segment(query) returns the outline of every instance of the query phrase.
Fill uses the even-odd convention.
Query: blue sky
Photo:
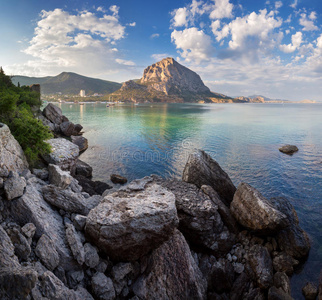
[[[144,1],[121,0],[107,1],[14,0],[8,1],[0,0],[0,64],[7,74],[38,76],[56,75],[64,71],[76,72],[83,75],[120,82],[141,77],[145,67],[167,56],[173,57],[182,64],[197,72],[211,90],[232,96],[260,94],[273,98],[296,100],[310,99],[322,101],[322,29],[321,25],[322,0],[305,1],[301,0],[260,1],[238,0]]]

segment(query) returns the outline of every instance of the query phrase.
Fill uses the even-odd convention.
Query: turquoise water
[[[298,213],[301,225],[309,234],[312,240],[312,249],[309,257],[300,274],[292,277],[293,296],[297,299],[301,299],[301,288],[307,280],[317,282],[319,272],[322,268],[322,116],[322,104],[213,104],[207,105],[193,104],[161,104],[119,105],[108,107],[102,103],[81,105],[71,104],[61,104],[62,111],[72,122],[82,124],[84,128],[84,135],[89,141],[90,148],[80,157],[94,168],[94,179],[108,181],[110,174],[117,173],[125,176],[130,180],[152,174],[180,178],[189,153],[196,148],[204,149],[216,160],[229,175],[237,186],[242,180],[255,187],[266,197],[284,196],[291,200]],[[284,155],[277,150],[280,146],[287,143],[297,145],[300,151],[292,156]]]

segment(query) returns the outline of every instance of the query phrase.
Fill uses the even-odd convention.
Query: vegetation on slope
[[[51,138],[52,135],[48,128],[33,115],[40,111],[41,102],[39,93],[30,90],[29,86],[15,86],[12,82],[11,78],[5,74],[2,68],[0,68],[0,122],[7,124],[13,135],[20,144],[25,153],[29,163],[32,165],[36,162],[40,154],[45,154],[50,152],[50,147],[44,140]]]

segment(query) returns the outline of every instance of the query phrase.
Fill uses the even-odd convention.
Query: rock
[[[218,211],[218,206],[215,205],[205,193],[192,184],[176,180],[169,180],[157,179],[157,183],[161,185],[165,188],[174,193],[176,201],[176,206],[178,213],[179,221],[179,228],[187,240],[195,245],[199,246],[218,254],[225,254],[230,250],[234,242],[234,237],[223,224],[222,219]]]
[[[49,103],[43,110],[43,115],[50,121],[55,124],[59,125],[62,123],[63,119],[62,110],[58,107],[55,105],[51,103]]]
[[[75,193],[68,189],[62,189],[52,185],[47,185],[42,188],[43,195],[45,200],[49,203],[59,208],[69,212],[85,215],[89,214],[89,209],[86,204],[86,200],[81,193]]]
[[[85,226],[87,217],[82,215],[76,215],[74,218],[73,223],[76,229],[80,231],[83,231]]]
[[[232,214],[238,222],[243,226],[250,230],[253,230],[259,233],[264,234],[274,234],[284,228],[290,225],[286,215],[277,210],[267,199],[260,194],[257,190],[246,183],[241,183],[238,187],[232,202],[230,206],[230,210]]]
[[[102,273],[96,273],[92,278],[92,289],[95,296],[100,300],[110,300],[115,299],[115,292],[113,284],[111,278],[107,277]]]
[[[56,138],[54,139],[50,139],[46,141],[52,148],[52,153],[43,156],[46,162],[52,164],[60,166],[61,169],[65,171],[70,171],[73,176],[75,169],[76,160],[79,155],[79,147],[73,143],[63,138]]]
[[[42,197],[36,187],[28,182],[26,189],[26,191],[22,197],[11,201],[10,212],[11,218],[18,223],[22,225],[29,222],[34,224],[36,228],[35,238],[40,238],[44,233],[52,240],[59,255],[62,266],[66,269],[74,268],[78,264],[74,261],[69,249],[66,244],[65,230],[62,218],[57,211],[54,210]]]
[[[245,272],[242,272],[237,278],[234,282],[230,293],[230,300],[239,300],[246,299],[245,294],[249,289],[251,280]]]
[[[177,229],[170,239],[152,252],[148,259],[148,268],[139,278],[135,283],[132,290],[139,299],[156,299],[160,300],[171,299],[205,299],[207,287],[207,283],[192,256],[188,245],[183,236]]]
[[[49,164],[48,166],[49,178],[49,182],[63,189],[66,189],[72,182],[73,178],[70,174],[69,172],[61,170],[62,169],[58,166],[57,165]]]
[[[114,174],[113,173],[110,177],[111,181],[116,184],[123,184],[127,183],[127,178],[124,177],[120,175]]]
[[[73,134],[76,136],[76,135],[80,135],[81,133],[82,128],[83,130],[83,126],[79,124],[75,124],[75,126]]]
[[[208,185],[212,187],[219,195],[221,199],[225,202],[225,204],[229,205],[233,199],[236,188],[233,184],[229,177],[222,169],[216,161],[211,158],[208,154],[201,150],[197,150],[197,151],[189,155],[188,160],[184,169],[182,177],[183,181],[194,184],[198,187],[201,188],[202,185]]]
[[[32,223],[28,223],[24,225],[21,229],[22,233],[24,234],[27,239],[31,241],[36,231],[36,228],[34,224]]]
[[[117,192],[105,197],[103,201],[96,207],[90,211],[86,223],[85,231],[87,235],[97,246],[114,260],[129,261],[136,260],[153,249],[157,247],[169,237],[178,224],[177,212],[175,205],[175,198],[173,194],[156,184],[151,184],[143,191],[135,191],[128,189]]]
[[[76,290],[76,294],[77,294],[80,300],[94,300],[94,299],[90,293],[84,288],[80,286],[78,286]]]
[[[75,127],[74,123],[73,123],[69,121],[65,121],[60,124],[60,129],[61,131],[65,136],[69,137],[74,134]]]
[[[71,137],[71,141],[79,147],[79,151],[81,152],[85,151],[88,147],[88,141],[85,137],[81,136],[76,136],[72,135]],[[75,128],[74,129],[75,131]]]
[[[53,242],[47,235],[43,234],[39,240],[36,247],[35,251],[36,255],[40,258],[41,262],[46,266],[46,268],[52,271],[53,270],[59,265],[60,260],[58,252],[57,253],[55,245]]]
[[[7,200],[11,200],[18,197],[22,196],[24,192],[24,190],[26,186],[26,182],[25,178],[21,177],[20,177],[18,173],[14,171],[15,172],[10,171],[9,176],[7,179],[4,183],[4,189],[6,196]]]
[[[281,147],[280,146],[279,151],[286,154],[291,155],[298,151],[299,149],[294,145],[285,145]]]
[[[10,171],[18,172],[18,173],[29,167],[25,156],[23,151],[21,147],[11,133],[7,125],[0,123],[0,177],[7,177]]]
[[[49,169],[44,168],[42,169],[33,169],[32,172],[33,174],[42,180],[48,180],[49,175],[48,170]]]
[[[109,185],[103,182],[97,181],[93,181],[81,175],[75,175],[75,177],[81,186],[82,186],[83,190],[92,196],[97,194],[102,195],[107,189],[111,189],[112,187]]]
[[[285,273],[281,272],[276,272],[274,275],[274,286],[277,288],[281,288],[285,293],[290,295],[291,293],[290,280],[288,276]]]
[[[91,196],[87,198],[86,199],[86,204],[87,206],[90,210],[94,208],[100,204],[102,202],[103,198],[102,196],[98,195],[94,195],[92,196]]]
[[[75,227],[71,224],[67,224],[66,227],[66,237],[70,248],[74,257],[77,261],[79,265],[83,265],[85,261],[85,252],[81,239],[80,235],[76,232]]]
[[[153,181],[154,178],[150,176],[146,176],[146,177],[139,179],[134,180],[129,183],[126,188],[127,188],[133,191],[139,191],[144,190],[147,184]]]
[[[14,269],[12,268],[17,268],[19,267],[19,263],[18,259],[15,255],[14,252],[15,248],[11,241],[10,237],[8,236],[6,232],[0,224],[0,270],[3,268]]]
[[[84,245],[85,259],[85,263],[88,267],[93,268],[94,268],[99,264],[100,260],[97,249],[89,243],[87,243]]]
[[[260,288],[265,289],[269,287],[273,284],[273,273],[272,260],[267,249],[264,247],[260,245],[256,244],[250,248],[249,257],[249,263],[255,275],[255,278]]]
[[[127,287],[128,278],[127,278],[129,274],[131,274],[134,270],[134,269],[131,263],[118,263],[118,264],[114,266],[111,272],[115,289],[117,295],[120,295],[123,289]]]
[[[41,121],[43,125],[48,127],[50,131],[58,133],[60,129],[59,126],[60,125],[55,124],[48,119],[43,115],[37,116],[39,117],[37,118]]]
[[[80,284],[81,284],[84,279],[84,271],[82,270],[72,270],[67,273],[67,277],[68,285],[70,288],[74,289]]]
[[[9,235],[12,242],[15,248],[15,254],[22,260],[26,261],[28,258],[31,252],[31,249],[29,244],[27,240],[20,232],[17,228],[11,228],[7,230],[8,235]]]
[[[291,256],[283,252],[274,257],[273,262],[273,266],[275,271],[278,272],[284,272],[289,276],[293,274],[293,266],[297,265],[299,262],[291,257]]]
[[[318,294],[318,289],[316,285],[310,282],[307,282],[302,289],[302,294],[304,295],[305,299],[306,300],[315,300],[317,298]]]
[[[93,171],[92,167],[88,164],[79,159],[77,159],[76,163],[76,167],[75,174],[83,176],[87,178],[91,178],[92,176],[92,171]]]
[[[233,267],[230,262],[224,259],[219,259],[218,261],[214,263],[211,269],[210,277],[208,280],[208,289],[215,292],[219,293],[230,291],[233,285],[234,279],[234,271]]]
[[[293,300],[293,298],[282,290],[281,288],[277,288],[274,286],[273,286],[269,289],[268,294],[268,300]]]

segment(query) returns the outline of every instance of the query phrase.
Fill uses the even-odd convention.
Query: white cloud
[[[302,40],[302,32],[296,32],[296,34],[292,35],[291,39],[292,43],[287,45],[284,44],[280,46],[281,51],[285,52],[286,53],[291,53],[298,49],[300,49],[299,48],[303,41]]]
[[[214,19],[231,18],[233,17],[232,11],[233,9],[233,4],[230,3],[229,0],[212,0],[215,2],[214,5],[211,5],[210,19]]]
[[[153,58],[153,60],[157,62],[160,61],[165,58],[170,57],[170,55],[166,53],[162,53],[158,54],[155,54],[151,55],[151,58]]]
[[[195,27],[190,28],[180,31],[174,30],[171,35],[171,40],[176,46],[176,48],[181,50],[180,55],[187,61],[194,61],[198,62],[206,60],[209,60],[213,52],[213,48],[211,42],[211,38],[201,30],[199,30]]]
[[[318,19],[317,18],[316,13],[315,11],[312,11],[309,16],[309,19],[314,20]]]
[[[155,33],[151,35],[150,38],[152,38],[152,39],[160,37],[160,34],[159,33]]]
[[[298,0],[294,0],[294,2],[289,6],[292,7],[294,9],[296,9],[298,2]]]
[[[119,9],[119,7],[115,5],[111,5],[113,6],[109,6],[111,7],[109,8],[112,13],[113,11],[113,15],[118,15]]]
[[[285,21],[285,23],[291,23],[292,17],[291,13]]]
[[[188,10],[185,6],[184,8],[179,8],[175,10],[171,13],[173,17],[172,22],[172,26],[174,27],[178,27],[187,26],[188,24],[189,11]]]
[[[133,27],[137,26],[136,25],[136,22],[131,22],[133,23],[129,23],[128,26]]]
[[[129,66],[135,66],[135,63],[133,61],[121,59],[118,58],[114,60],[119,64]]]
[[[277,10],[283,6],[283,5],[282,1],[276,1],[275,4],[275,9]]]
[[[190,10],[193,18],[196,15],[203,15],[205,12],[206,11],[205,8],[203,1],[192,0],[192,2],[190,6]]]
[[[311,31],[318,30],[318,28],[315,24],[314,26],[314,16],[316,15],[313,15],[313,19],[308,19],[306,14],[304,13],[302,13],[301,16],[299,23],[303,26],[303,30],[306,31]],[[310,17],[312,14],[311,12],[311,14]]]

